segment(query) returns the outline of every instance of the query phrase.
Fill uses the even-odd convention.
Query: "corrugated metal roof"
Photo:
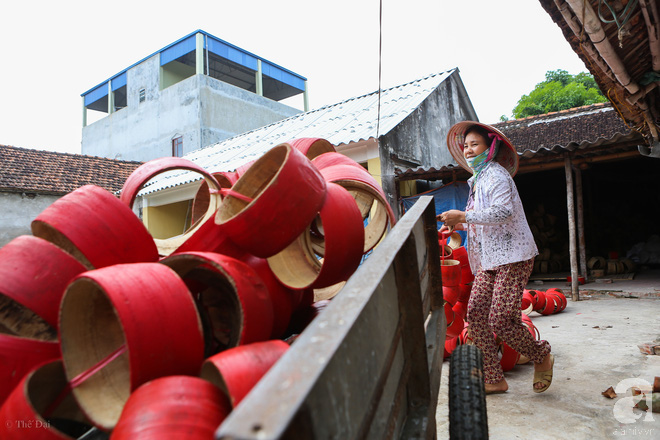
[[[223,141],[194,151],[184,156],[210,172],[231,171],[244,164],[260,157],[271,148],[279,144],[293,139],[305,137],[318,137],[326,139],[336,146],[369,139],[377,136],[378,108],[378,91],[302,113],[266,126],[238,135]],[[445,72],[431,75],[405,84],[381,91],[380,126],[380,135],[386,134],[393,129],[412,112],[443,82],[458,69],[452,69]],[[202,177],[197,174],[186,171],[172,171],[159,175],[147,184],[140,194],[144,195],[198,180]]]

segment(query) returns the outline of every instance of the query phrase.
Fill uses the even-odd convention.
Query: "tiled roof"
[[[82,155],[45,151],[0,145],[0,191],[7,192],[30,192],[44,194],[64,195],[86,184],[94,184],[112,192],[120,190],[127,178],[141,163],[130,161],[122,161]]]
[[[314,110],[308,111],[194,151],[183,156],[210,172],[232,171],[244,164],[261,156],[271,148],[283,142],[302,137],[318,137],[326,139],[334,145],[339,146],[368,139],[377,136],[378,108],[378,91]],[[452,69],[445,72],[431,75],[405,84],[381,91],[380,122],[378,129],[380,136],[393,129],[420,105],[437,87],[458,70]],[[200,176],[195,173],[184,171],[172,171],[158,175],[139,194],[143,195],[198,180]]]
[[[636,150],[636,143],[643,143],[643,138],[641,134],[628,128],[609,103],[600,103],[587,106],[493,124],[508,137],[516,148],[521,159],[521,166],[527,160],[537,157],[543,161],[564,160],[558,153],[579,150],[580,154],[602,154],[608,151],[619,150],[623,145],[626,150]],[[464,174],[463,169],[455,164],[438,164],[438,166],[427,169],[420,168],[403,170],[399,169],[394,170],[400,180],[424,179],[432,180],[449,176],[453,173]]]
[[[630,135],[632,130],[626,126],[610,103],[600,103],[581,107],[499,123],[493,125],[505,134],[523,157],[528,157],[542,149],[555,151],[559,148],[565,148],[572,144],[579,145],[594,145]]]
[[[660,25],[656,0],[640,2],[608,2],[613,3],[626,4],[626,15],[620,8],[615,12],[620,15],[614,21],[607,18],[615,18],[605,8],[601,11],[601,0],[587,0],[579,3],[578,11],[567,3],[554,0],[539,0],[542,6],[561,30],[573,50],[594,77],[600,89],[610,101],[615,104],[628,124],[636,127],[650,139],[653,135],[657,143],[660,126],[657,109],[660,98],[660,88],[652,86],[657,69],[658,29]],[[602,12],[605,14],[601,20],[591,20]]]

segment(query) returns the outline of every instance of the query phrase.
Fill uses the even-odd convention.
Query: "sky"
[[[63,0],[59,2],[38,0],[27,2],[11,2],[1,7],[3,20],[0,30],[0,51],[3,67],[0,71],[0,144],[36,149],[80,154],[82,123],[82,101],[81,94],[152,53],[194,31],[200,29],[307,78],[310,110],[376,91],[379,86],[379,18],[380,0],[336,0],[329,2],[306,0],[197,1],[169,2],[146,0],[114,0],[110,2]],[[510,117],[517,101],[544,80],[546,71],[562,69],[574,74],[588,71],[539,2],[534,0],[382,0],[381,88],[389,88],[457,67],[480,122],[496,123],[502,114]]]

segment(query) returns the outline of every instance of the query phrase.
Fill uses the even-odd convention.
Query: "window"
[[[183,141],[182,136],[179,136],[172,139],[172,156],[178,157],[182,157],[183,155]]]
[[[139,102],[141,103],[145,101],[146,93],[144,88],[143,88],[139,90]]]

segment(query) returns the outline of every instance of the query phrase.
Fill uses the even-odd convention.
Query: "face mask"
[[[488,156],[489,150],[485,150],[485,151],[474,157],[468,158],[466,159],[469,167],[474,170],[476,166],[477,166],[482,163],[486,160]]]

